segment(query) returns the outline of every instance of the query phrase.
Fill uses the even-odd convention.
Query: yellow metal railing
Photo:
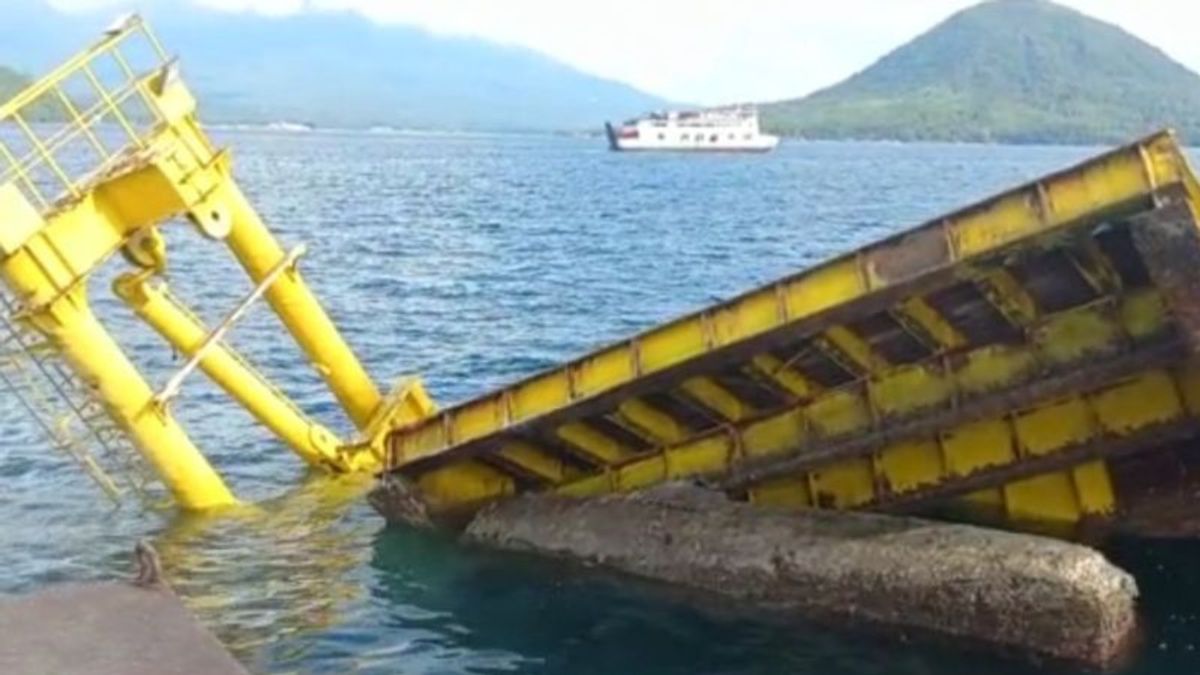
[[[134,14],[114,24],[99,41],[0,106],[0,185],[13,182],[30,202],[44,210],[52,209],[59,200],[79,197],[85,192],[88,183],[132,149],[143,148],[164,117],[148,87],[154,78],[160,77],[171,62],[150,28]]]

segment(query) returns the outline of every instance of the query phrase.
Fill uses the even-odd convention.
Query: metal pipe
[[[178,393],[185,379],[214,346],[218,345],[235,323],[248,312],[253,303],[260,298],[267,288],[304,253],[305,247],[301,245],[292,250],[234,309],[215,329],[211,331],[193,351],[185,365],[171,377],[155,399],[161,406],[169,403]]]
[[[265,292],[266,299],[311,361],[356,427],[361,430],[367,426],[382,401],[380,392],[297,270],[291,269],[280,276]],[[232,214],[232,226],[226,241],[232,252],[254,282],[259,283],[286,255],[235,182],[230,180],[225,183],[224,196]]]
[[[211,333],[171,294],[164,283],[148,283],[145,273],[129,273],[121,276],[114,282],[114,291],[136,314],[176,348],[193,359],[212,380],[309,464],[340,472],[347,471],[349,467],[339,454],[340,441],[330,430],[306,417],[282,392],[274,388],[228,347],[210,339],[216,332]]]
[[[165,282],[150,283],[144,273],[123,274],[113,283],[114,292],[141,318],[181,352],[192,358],[213,381],[309,464],[340,472],[348,471],[347,463],[336,450],[343,444],[332,431],[306,417],[280,390],[276,389],[225,345],[208,341],[212,335],[169,291]]]

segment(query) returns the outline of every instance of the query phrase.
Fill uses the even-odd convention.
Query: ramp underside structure
[[[1145,497],[1188,475],[1188,443],[1200,429],[1200,363],[1195,357],[1200,317],[1194,280],[1200,259],[1196,212],[1200,190],[1173,135],[1163,132],[669,323],[399,429],[388,436],[386,464],[436,514],[466,513],[489,501],[526,490],[585,495],[634,490],[664,481],[699,478],[755,503],[801,507],[889,510],[964,508],[1021,523],[1069,525],[1131,513]]]

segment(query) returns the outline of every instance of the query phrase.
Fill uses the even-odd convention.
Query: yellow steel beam
[[[1076,250],[1067,250],[1066,253],[1071,263],[1097,295],[1105,295],[1122,290],[1123,282],[1120,276],[1094,239],[1089,238]]]
[[[921,296],[912,296],[901,303],[892,310],[891,315],[911,333],[928,338],[922,342],[934,342],[929,346],[936,350],[955,350],[965,346],[968,342],[965,336],[945,319]]]
[[[309,464],[337,471],[345,471],[350,468],[338,451],[341,442],[330,430],[308,418],[280,391],[273,387],[226,346],[218,344],[203,355],[198,366],[228,394],[242,405],[261,423],[273,432]],[[114,284],[114,292],[147,323],[183,354],[191,356],[204,344],[209,333],[199,321],[168,292],[165,283],[151,284],[143,272],[122,275]]]
[[[618,406],[615,420],[655,445],[660,445],[678,442],[690,435],[690,431],[670,415],[639,399],[634,398],[623,402]]]
[[[267,291],[266,299],[312,362],[356,426],[361,429],[367,427],[381,400],[381,393],[298,272],[294,270],[284,273]],[[284,252],[236,185],[230,180],[225,186],[223,203],[230,209],[232,224],[226,243],[252,279],[257,282],[267,275],[284,257]]]
[[[903,415],[928,408],[930,403],[948,402],[954,391],[985,393],[1000,386],[1011,386],[1037,373],[1021,367],[1028,359],[1016,358],[1007,352],[995,352],[985,346],[963,359],[959,370],[943,374],[933,371],[921,371],[918,366],[898,369],[876,379],[870,388],[880,408],[890,415],[881,422],[888,425]],[[851,430],[866,431],[873,422],[864,412],[869,405],[854,398],[848,391],[837,391],[820,398],[809,405],[749,422],[742,430],[744,441],[743,451],[752,457],[761,452],[773,453],[792,448],[837,418],[851,420]],[[1097,330],[1085,333],[1071,333],[1077,341],[1091,341],[1097,348],[1117,338],[1117,330]],[[1082,309],[1065,312],[1054,318],[1053,322],[1070,323],[1079,315],[1103,317],[1106,313],[1101,308],[1086,307]],[[983,379],[983,373],[999,372],[1007,368],[1006,379]],[[1088,350],[1079,348],[1074,351],[1078,360],[1086,360]],[[1157,311],[1152,305],[1142,303],[1140,311]],[[858,410],[857,415],[847,416],[847,410]],[[1167,326],[1159,321],[1157,330],[1162,331]],[[1148,319],[1136,319],[1138,323],[1151,324]],[[947,378],[958,380],[955,384],[946,383]],[[835,427],[843,435],[847,429]],[[806,426],[801,418],[810,421]]]
[[[595,463],[603,465],[609,465],[618,463],[635,455],[634,451],[610,437],[583,423],[576,422],[560,426],[556,431],[557,436]]]
[[[789,508],[793,509],[810,508],[815,504],[812,496],[815,492],[815,485],[812,473],[805,473],[798,477],[787,477],[768,480],[750,487],[747,491],[748,501],[757,505],[775,508]]]
[[[681,386],[682,390],[690,397],[728,421],[738,421],[754,414],[753,408],[711,378],[705,377],[696,377],[685,381]]]
[[[763,353],[752,358],[748,366],[751,373],[760,375],[765,377],[798,399],[808,399],[820,392],[820,387],[816,384],[783,361],[769,353]]]
[[[542,450],[534,445],[527,442],[516,441],[507,443],[495,453],[500,460],[514,465],[524,472],[550,484],[559,484],[577,477],[579,473],[576,469],[566,464],[559,458]]]
[[[1037,304],[1010,272],[1003,268],[992,268],[983,273],[978,282],[981,291],[993,306],[1015,327],[1024,328],[1036,321],[1039,315]]]
[[[829,328],[813,340],[813,344],[827,356],[836,362],[849,372],[857,374],[869,374],[885,369],[889,366],[887,360],[873,350],[869,344],[848,327],[838,325]]]

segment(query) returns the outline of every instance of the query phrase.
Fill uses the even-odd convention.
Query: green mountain
[[[28,83],[27,79],[19,73],[3,66],[0,66],[0,104],[7,100],[14,95]]]
[[[779,133],[815,138],[974,141],[1025,143],[1107,143],[1130,138],[1162,126],[1173,126],[1186,137],[1200,141],[1200,77],[1155,48],[1119,28],[1044,0],[991,0],[958,13],[843,82],[800,99],[762,105],[763,125]]]
[[[423,128],[487,130],[559,130],[600,129],[605,119],[619,119],[669,105],[665,100],[625,84],[583,72],[535,51],[474,38],[438,35],[410,26],[376,24],[357,14],[307,5],[304,12],[280,17],[214,10],[177,0],[109,0],[94,12],[62,13],[43,0],[0,0],[0,62],[28,73],[42,73],[91,42],[122,10],[140,8],[156,29],[168,49],[180,56],[184,75],[200,100],[202,118],[208,122],[305,122],[334,127],[367,127],[375,125]]]

